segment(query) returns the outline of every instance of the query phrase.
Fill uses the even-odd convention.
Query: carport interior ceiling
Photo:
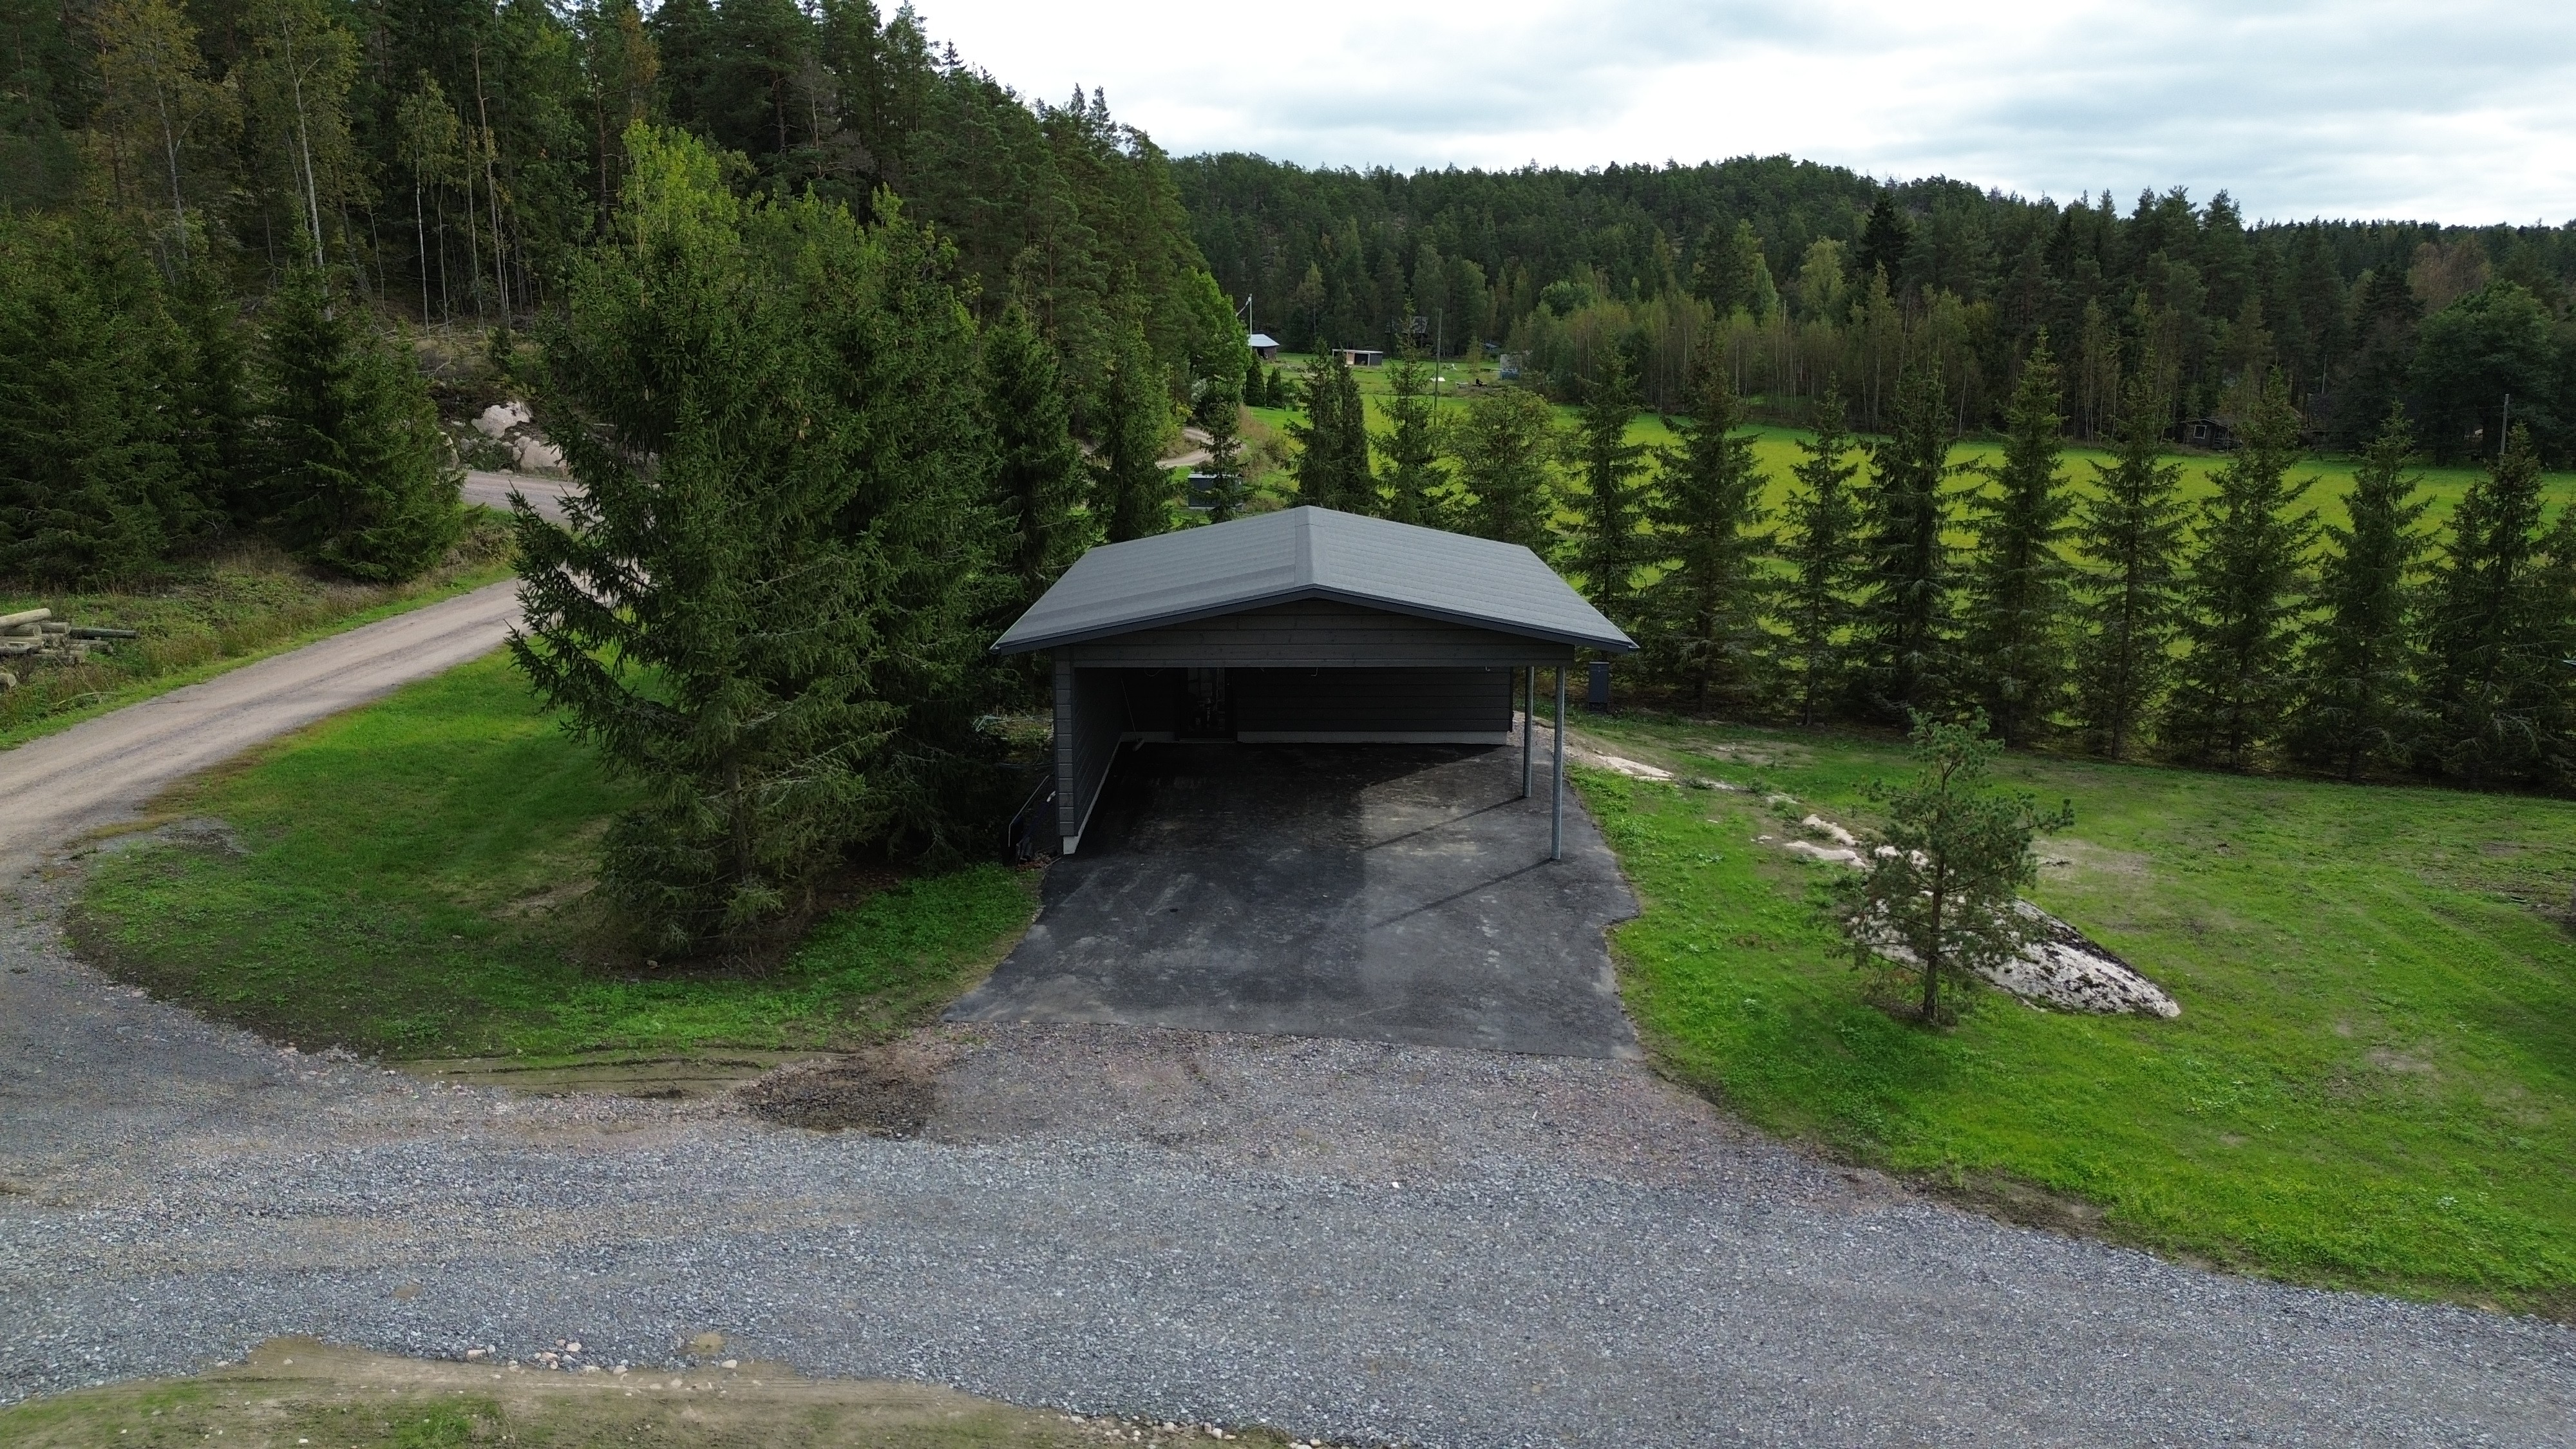
[[[1509,738],[1519,671],[1569,665],[1578,649],[1627,653],[1637,646],[1527,548],[1319,508],[1303,507],[1091,549],[994,646],[997,653],[1053,653],[1058,826],[1066,853],[1074,850],[1121,743],[1151,740],[1500,743]]]

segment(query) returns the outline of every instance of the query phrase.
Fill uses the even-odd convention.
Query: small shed
[[[1556,829],[1561,839],[1564,673],[1580,650],[1626,654],[1638,646],[1527,548],[1316,507],[1300,507],[1091,549],[992,646],[1000,654],[1048,651],[1053,657],[1054,821],[1060,854],[1074,853],[1122,748],[1155,742],[1508,744],[1518,704],[1525,723],[1535,714],[1538,671],[1554,670]],[[1524,794],[1531,784],[1534,730],[1522,728]]]
[[[1343,365],[1350,367],[1375,367],[1383,364],[1385,354],[1381,349],[1343,348],[1336,351]]]
[[[1282,346],[1267,334],[1255,331],[1251,333],[1248,339],[1248,345],[1253,354],[1264,363],[1276,361]]]

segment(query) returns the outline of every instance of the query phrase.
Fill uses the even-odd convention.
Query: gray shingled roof
[[[997,653],[1022,653],[1294,601],[1323,598],[1583,647],[1626,652],[1638,647],[1532,552],[1520,546],[1315,507],[1300,507],[1091,549],[992,646]]]

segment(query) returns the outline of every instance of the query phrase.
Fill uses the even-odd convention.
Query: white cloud
[[[920,0],[927,28],[1009,85],[1051,99],[1093,86],[1174,154],[1242,149],[1315,166],[1581,166],[1783,153],[1885,175],[1944,175],[2033,195],[2187,185],[2200,198],[2226,187],[2254,217],[2395,216],[2475,223],[2576,217],[2576,5],[2474,0],[2440,6],[2380,3],[1839,3],[1796,7],[1661,0],[1482,0],[1475,4],[1211,5],[1204,0],[1098,0],[1085,6],[1015,0]]]

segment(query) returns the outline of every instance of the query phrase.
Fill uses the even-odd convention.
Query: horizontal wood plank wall
[[[1478,628],[1324,600],[1308,600],[1060,647],[1054,657],[1085,666],[1316,667],[1430,667],[1548,665],[1571,662],[1574,652],[1570,646]]]
[[[1285,735],[1311,738],[1452,739],[1460,742],[1497,743],[1513,728],[1515,674],[1508,666],[1486,669],[1379,668],[1229,669],[1227,677],[1238,732],[1247,739]]]
[[[1118,671],[1078,669],[1060,657],[1055,664],[1054,718],[1059,826],[1063,853],[1071,854],[1112,767],[1125,724],[1125,699]]]

